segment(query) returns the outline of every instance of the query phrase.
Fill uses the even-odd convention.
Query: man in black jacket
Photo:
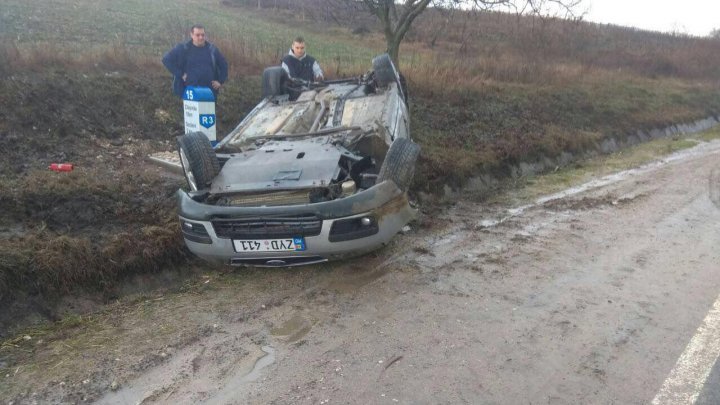
[[[195,25],[190,29],[191,40],[177,45],[163,57],[162,61],[165,67],[174,75],[173,92],[182,98],[185,86],[198,86],[211,88],[216,96],[222,85],[228,79],[228,63],[218,48],[205,39],[205,28],[200,25]]]
[[[299,36],[293,40],[292,46],[288,54],[283,57],[282,62],[282,67],[288,74],[290,78],[296,78],[308,81],[320,81],[324,79],[323,71],[316,60],[305,52],[305,43],[304,38]]]

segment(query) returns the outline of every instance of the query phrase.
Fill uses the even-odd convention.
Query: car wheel
[[[420,152],[420,146],[407,138],[397,138],[391,145],[387,153],[377,178],[377,183],[387,180],[392,180],[403,191],[407,191],[411,184],[415,169],[415,164]]]
[[[398,81],[398,72],[392,60],[388,54],[383,54],[374,58],[372,62],[375,80],[380,87],[384,87],[391,83]]]
[[[266,68],[263,72],[262,79],[262,93],[263,97],[271,97],[285,94],[284,84],[287,80],[287,72],[280,66]]]
[[[216,155],[206,135],[201,132],[193,132],[178,137],[177,142],[182,168],[191,191],[207,188],[220,171],[220,166]]]

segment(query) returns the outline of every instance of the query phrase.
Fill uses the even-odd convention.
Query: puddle
[[[312,323],[308,320],[297,314],[278,327],[273,329],[270,331],[271,335],[282,337],[289,343],[295,342],[307,335],[312,328]]]
[[[206,404],[219,404],[244,403],[242,392],[245,384],[256,381],[261,375],[262,370],[275,362],[276,358],[275,353],[275,349],[270,346],[262,346],[261,348],[265,355],[256,360],[252,370],[248,373],[236,379],[235,377],[228,379],[227,384],[220,388],[219,392],[211,398],[204,402]]]
[[[260,371],[264,368],[274,363],[276,358],[275,355],[275,350],[270,346],[263,346],[261,350],[267,354],[257,360],[252,370],[242,378],[239,382],[242,383],[252,382],[256,380],[260,375]]]
[[[110,392],[98,400],[97,404],[136,404],[161,401],[165,397],[165,402],[175,390],[170,388],[176,385],[177,370],[183,370],[185,365],[190,364],[197,352],[190,352],[174,359],[168,364],[158,366],[148,374],[129,385],[122,387],[116,392]],[[247,367],[242,367],[237,374],[227,379],[225,385],[220,387],[217,394],[203,403],[220,404],[241,403],[242,391],[247,383],[253,382],[260,378],[263,369],[274,363],[276,359],[275,350],[270,346],[260,347],[264,355],[256,360],[251,370],[246,373]],[[210,382],[206,390],[211,390],[212,385]],[[166,393],[169,389],[170,394]]]
[[[455,234],[456,233],[452,233],[450,234],[445,236],[437,240],[432,244],[435,246],[440,246],[449,244],[455,241],[459,238],[459,235]]]
[[[173,386],[176,370],[182,370],[185,364],[191,363],[192,358],[196,355],[196,351],[189,351],[172,358],[169,362],[156,366],[142,377],[128,384],[123,384],[118,391],[112,391],[107,393],[95,402],[97,404],[137,404],[151,402],[160,393],[164,392],[165,387],[169,387]]]

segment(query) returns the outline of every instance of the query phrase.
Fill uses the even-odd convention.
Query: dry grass
[[[186,255],[175,213],[171,190],[178,186],[174,183],[164,184],[163,179],[140,173],[107,178],[100,172],[75,172],[59,178],[48,172],[32,172],[19,179],[2,181],[3,190],[12,190],[12,194],[0,199],[0,207],[8,216],[0,225],[12,218],[11,226],[22,231],[0,237],[0,302],[19,292],[48,296],[70,292],[82,286],[93,286],[100,290],[111,287],[120,279],[131,274],[157,271],[163,266],[185,260]],[[158,195],[142,197],[149,188],[154,189]]]
[[[85,235],[61,235],[45,230],[27,232],[20,237],[3,241],[0,246],[0,302],[11,298],[19,292],[50,297],[75,291],[80,288],[92,286],[93,290],[103,290],[114,287],[119,280],[133,274],[154,272],[187,258],[175,217],[167,218],[164,226],[141,226],[132,231],[117,232],[109,241]]]
[[[401,67],[409,81],[414,138],[424,147],[414,188],[437,191],[447,184],[461,186],[466,179],[481,172],[499,172],[524,159],[582,150],[604,138],[720,114],[720,40],[663,35],[592,24],[578,24],[552,19],[519,18],[497,13],[461,16],[447,27],[430,12],[417,22],[401,51]],[[224,6],[212,1],[162,0],[153,3],[57,0],[67,7],[81,5],[77,12],[61,8],[45,14],[36,12],[46,4],[39,0],[11,1],[6,5],[14,18],[22,34],[0,37],[0,74],[10,79],[0,82],[0,102],[8,107],[0,110],[0,147],[14,148],[0,168],[11,170],[29,155],[44,165],[50,157],[86,158],[81,146],[91,138],[112,139],[130,136],[145,140],[167,139],[181,130],[178,103],[169,93],[170,78],[160,63],[161,54],[182,39],[191,17],[205,19],[213,40],[228,58],[233,79],[224,87],[218,107],[219,127],[230,128],[259,100],[261,68],[278,63],[291,36],[287,21],[308,40],[330,78],[361,73],[368,69],[370,57],[384,48],[380,34],[354,36],[349,32],[359,24],[372,23],[352,15],[338,27],[320,29],[312,12],[293,22],[294,14]],[[14,290],[46,294],[64,293],[80,286],[110,287],[127,274],[152,271],[186,258],[167,186],[144,180],[157,187],[139,189],[127,178],[105,180],[71,175],[49,183],[45,172],[3,179],[0,189],[14,191],[0,196],[0,207],[7,216],[0,219],[0,225],[20,226],[17,234],[0,238],[0,302]],[[167,112],[171,122],[157,120],[157,110]],[[75,213],[86,215],[87,223],[78,225]],[[27,31],[28,20],[38,25]]]
[[[678,77],[686,79],[716,81],[720,79],[720,39],[694,37],[678,34],[671,35],[622,27],[536,16],[522,16],[499,12],[444,11],[429,9],[416,20],[401,49],[401,63],[404,71],[419,69],[431,74],[434,70],[446,70],[471,82],[481,80],[543,84],[548,83],[565,83],[577,80],[601,80],[608,74],[622,73],[642,77]],[[314,24],[329,27],[341,27],[350,31],[361,29],[370,33],[354,37],[359,44],[381,50],[384,44],[377,21],[367,13],[357,10],[357,6],[347,2],[323,3],[323,12],[313,12],[317,0],[280,1],[266,2],[261,10],[257,10],[256,2],[249,3],[239,0],[228,0],[229,3],[244,5],[246,10],[263,18],[285,23],[290,20],[301,26]],[[420,79],[433,78],[423,75]],[[451,80],[451,86],[458,80]]]
[[[54,69],[77,70],[87,71],[92,70],[110,71],[114,70],[137,71],[152,66],[158,66],[158,61],[148,55],[135,53],[131,47],[120,42],[115,42],[108,45],[88,48],[84,47],[62,46],[47,42],[40,42],[29,44],[25,43],[3,42],[0,46],[0,71],[8,72],[47,71],[49,67]]]

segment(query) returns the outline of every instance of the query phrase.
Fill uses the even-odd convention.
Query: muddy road
[[[26,384],[27,388],[15,401],[127,403],[307,404],[342,403],[632,404],[651,403],[717,403],[719,329],[712,309],[720,289],[720,142],[714,141],[656,162],[522,205],[483,204],[465,200],[437,215],[422,217],[409,234],[399,236],[390,247],[378,253],[342,263],[307,268],[209,271],[204,279],[179,292],[149,297],[139,302],[112,308],[95,318],[88,329],[44,346],[35,356],[36,368],[29,364],[4,377],[1,384]]]

